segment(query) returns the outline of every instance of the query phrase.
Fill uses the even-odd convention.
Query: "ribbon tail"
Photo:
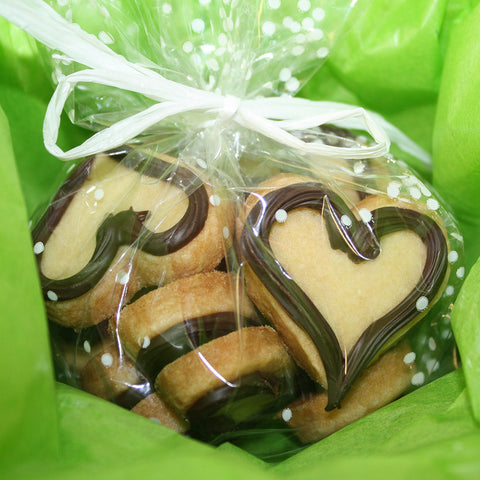
[[[44,137],[46,149],[53,155],[62,160],[71,160],[92,155],[111,150],[133,141],[140,135],[158,123],[168,117],[185,112],[192,111],[192,106],[173,102],[165,102],[160,104],[156,104],[142,111],[127,118],[123,119],[104,129],[96,133],[80,145],[65,152],[56,144],[58,129],[47,118],[50,114],[57,115],[59,110],[55,111],[55,105],[50,104],[48,109],[44,125]],[[59,124],[59,119],[54,123]]]
[[[382,117],[381,115],[371,112],[371,115],[374,117],[378,124],[382,125],[382,126],[392,142],[398,145],[403,151],[412,155],[421,161],[423,165],[428,171],[432,172],[432,158],[430,154],[407,136],[406,134]]]
[[[337,102],[321,101],[313,101],[296,97],[272,97],[245,101],[245,105],[259,114],[268,118],[274,118],[280,120],[285,120],[284,127],[289,129],[298,128],[302,125],[307,128],[312,128],[324,123],[330,123],[341,128],[364,130],[366,129],[365,117],[361,118],[358,114],[351,116],[342,115],[342,112],[358,112],[359,107]],[[391,123],[377,113],[368,110],[362,109],[366,116],[371,118],[370,126],[375,124],[383,130],[383,134],[405,152],[410,154],[418,159],[427,171],[431,171],[432,167],[431,155]],[[314,125],[318,119],[320,123]]]
[[[326,123],[335,123],[336,119],[345,117],[345,113],[335,112],[319,116],[319,115],[305,119],[290,121],[275,121],[256,114],[250,109],[240,108],[234,119],[244,127],[257,132],[275,141],[297,150],[302,153],[333,159],[350,159],[354,160],[380,156],[388,153],[390,144],[388,137],[381,127],[374,122],[362,109],[355,109],[357,116],[362,113],[366,127],[376,141],[375,145],[352,147],[337,147],[320,143],[305,142],[286,130],[302,130],[306,128],[313,128]],[[353,113],[351,107],[347,114],[347,116]]]

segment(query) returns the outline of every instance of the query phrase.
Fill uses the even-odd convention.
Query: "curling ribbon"
[[[92,155],[115,148],[131,141],[140,134],[168,117],[187,112],[205,112],[236,123],[287,146],[307,154],[332,158],[360,159],[383,156],[389,152],[391,138],[404,150],[430,165],[430,156],[400,131],[379,115],[359,107],[333,102],[320,102],[292,97],[277,97],[242,99],[194,88],[167,79],[155,71],[131,62],[113,51],[96,37],[84,31],[76,24],[67,21],[41,0],[0,0],[0,15],[19,27],[49,48],[60,51],[70,59],[88,68],[60,78],[46,111],[43,130],[45,147],[52,154],[62,160],[69,160]],[[82,144],[65,152],[57,145],[61,115],[68,97],[79,82],[100,84],[139,93],[158,103],[121,120],[94,134]],[[374,142],[368,146],[343,147],[303,141],[289,132],[317,127],[324,124],[332,124],[342,127],[368,131]]]

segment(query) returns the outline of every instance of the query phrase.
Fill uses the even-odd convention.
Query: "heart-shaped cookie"
[[[292,177],[291,184],[283,176],[265,183],[248,203],[250,209],[240,239],[241,253],[247,264],[246,273],[249,294],[259,308],[270,320],[282,336],[299,364],[328,391],[328,409],[339,407],[342,400],[362,371],[381,353],[396,342],[403,333],[417,322],[436,301],[446,278],[448,246],[443,229],[435,220],[411,204],[389,201],[377,196],[367,197],[353,209],[335,192],[315,181],[298,183],[298,178]]]
[[[114,153],[98,155],[86,161],[78,167],[61,187],[50,206],[33,231],[34,248],[37,258],[43,290],[50,318],[63,325],[78,328],[96,324],[112,315],[141,288],[159,285],[177,278],[212,269],[220,262],[225,253],[224,232],[230,226],[227,205],[195,173],[168,156],[152,156],[127,150]]]

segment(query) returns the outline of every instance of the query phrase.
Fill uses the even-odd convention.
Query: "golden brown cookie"
[[[272,328],[266,326],[262,327],[248,327],[218,338],[203,345],[166,366],[158,375],[154,386],[164,396],[167,401],[180,411],[187,412],[200,399],[209,392],[248,375],[256,373],[265,378],[280,379],[293,371],[293,364],[281,340]]]
[[[147,418],[151,419],[178,432],[184,432],[188,430],[188,424],[167,405],[157,394],[153,392],[148,381],[139,374],[131,360],[125,354],[120,355],[117,345],[111,344],[95,355],[90,360],[81,371],[81,385],[84,390],[92,394],[117,404]]]
[[[225,255],[225,231],[231,228],[231,215],[228,204],[192,171],[166,155],[149,157],[138,152],[129,150],[108,154],[99,154],[81,164],[62,185],[47,211],[33,231],[34,250],[37,256],[42,285],[50,318],[63,325],[78,328],[96,324],[114,314],[143,287],[157,286],[178,278],[214,269]]]
[[[127,351],[135,359],[137,367],[155,387],[155,391],[173,408],[190,422],[192,436],[208,440],[225,431],[230,431],[268,411],[272,415],[284,402],[293,400],[298,393],[294,381],[295,366],[278,335],[272,328],[261,325],[250,301],[242,294],[241,285],[235,276],[222,272],[209,272],[177,280],[143,296],[124,308],[116,324],[112,321],[112,326]]]
[[[184,433],[188,431],[189,427],[188,423],[181,417],[159,397],[156,393],[152,393],[134,406],[131,411],[144,417],[157,422],[164,426],[169,428],[179,433]]]
[[[353,385],[343,401],[340,409],[326,411],[328,400],[327,392],[309,395],[305,399],[299,400],[290,405],[282,411],[281,415],[283,419],[295,432],[302,442],[309,443],[317,441],[329,435],[393,401],[403,394],[411,385],[411,380],[416,371],[414,362],[409,357],[412,353],[406,342],[387,352],[377,361],[366,369]]]
[[[180,356],[197,347],[196,342],[202,342],[206,339],[195,339],[200,329],[203,336],[209,331],[213,338],[238,329],[250,324],[258,324],[257,315],[251,303],[242,292],[242,286],[237,284],[236,276],[223,272],[214,271],[194,275],[176,280],[162,287],[149,292],[124,308],[118,318],[111,318],[111,329],[120,339],[125,350],[141,364],[145,361],[146,364],[152,363],[155,350],[160,349],[165,342],[161,337],[172,337],[167,344],[187,337],[186,345],[176,353]],[[155,381],[155,374],[150,380]]]
[[[300,387],[296,376],[297,370],[278,334],[270,327],[248,327],[215,339],[201,346],[164,367],[156,378],[155,388],[167,402],[188,419],[192,436],[201,440],[211,441],[222,434],[255,426],[259,422],[273,418],[276,412],[298,396]]]
[[[423,316],[436,301],[442,292],[448,271],[448,244],[440,221],[426,214],[415,205],[377,196],[369,196],[352,207],[345,199],[314,179],[298,182],[299,177],[284,175],[263,183],[255,194],[248,199],[244,225],[239,236],[239,248],[245,264],[248,293],[261,312],[271,321],[288,346],[291,354],[312,378],[328,390],[328,409],[338,407],[351,386],[365,368]]]
[[[151,393],[151,388],[147,380],[141,376],[130,359],[123,352],[119,354],[118,345],[111,343],[94,355],[81,371],[80,377],[82,389],[94,395],[130,409],[139,401],[147,396]]]

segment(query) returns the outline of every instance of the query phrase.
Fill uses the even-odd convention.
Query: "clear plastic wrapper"
[[[52,342],[58,378],[193,437],[216,444],[229,440],[244,447],[249,438],[273,431],[295,439],[282,448],[297,448],[320,439],[456,367],[455,348],[449,322],[450,306],[463,278],[462,239],[444,202],[401,161],[375,149],[381,136],[369,115],[361,125],[355,107],[325,105],[290,103],[290,99],[327,56],[351,7],[348,2],[283,2],[271,0],[264,2],[98,2],[50,2],[63,18],[76,23],[135,65],[160,73],[164,79],[222,96],[221,106],[196,108],[199,99],[191,97],[192,106],[163,117],[120,146],[88,156],[66,172],[66,180],[34,223],[33,241],[52,332]],[[156,108],[156,96],[122,89],[107,79],[102,85],[76,76],[65,101],[70,120],[103,133],[128,118]],[[44,54],[57,82],[82,71],[86,62],[49,48]],[[256,109],[268,111],[275,130],[251,127]],[[394,129],[382,123],[411,154],[417,150]],[[279,124],[288,141],[282,142],[276,134]],[[281,110],[274,100],[284,98]],[[308,123],[301,116],[312,111]]]

